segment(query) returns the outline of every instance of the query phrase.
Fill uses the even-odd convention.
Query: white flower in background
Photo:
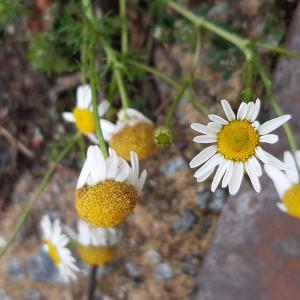
[[[75,123],[79,131],[84,134],[89,138],[92,143],[98,144],[97,138],[95,134],[96,130],[96,127],[93,115],[92,105],[92,94],[91,89],[89,85],[78,86],[76,93],[76,106],[72,112],[63,112],[62,117],[63,115],[64,120],[68,122]],[[108,101],[104,100],[99,104],[98,109],[101,125],[103,129],[104,138],[108,139],[110,135],[110,130],[111,126],[114,126],[110,121],[100,118],[103,117],[109,108],[110,105]]]
[[[99,147],[97,146],[89,146],[87,153],[87,158],[82,168],[76,189],[76,201],[75,205],[80,217],[90,225],[98,227],[113,227],[123,221],[133,210],[136,204],[139,194],[142,190],[148,173],[144,170],[139,177],[139,162],[136,153],[131,152],[131,167],[122,157],[118,156],[113,149],[109,149],[109,156],[105,159]]]
[[[106,263],[112,259],[115,255],[116,249],[116,245],[119,239],[117,235],[117,231],[113,228],[96,228],[89,225],[80,219],[77,225],[78,229],[78,234],[76,239],[77,243],[77,248],[80,258],[86,263],[93,265],[101,265]]]
[[[286,167],[286,171],[282,171],[275,167],[271,165],[265,164],[265,170],[269,177],[271,178],[278,193],[281,201],[277,203],[278,208],[282,211],[287,213],[293,216],[300,218],[300,184],[299,180],[300,160],[300,152],[299,150],[295,152],[295,156],[292,155],[291,152],[286,151],[284,154],[284,163]]]
[[[244,171],[246,171],[255,190],[260,193],[261,188],[259,178],[262,174],[262,169],[258,160],[272,165],[281,169],[285,168],[284,164],[279,160],[269,153],[262,149],[262,143],[275,144],[278,140],[278,136],[270,133],[291,119],[291,115],[284,115],[270,120],[260,125],[256,119],[259,113],[260,107],[260,101],[258,98],[255,102],[241,103],[236,116],[227,100],[221,101],[227,120],[217,115],[210,115],[208,116],[211,121],[207,126],[197,123],[192,124],[191,128],[203,134],[194,138],[195,143],[208,144],[214,144],[201,151],[198,155],[194,157],[190,163],[190,167],[193,168],[201,166],[194,175],[199,183],[206,180],[213,172],[218,165],[217,170],[212,183],[211,190],[214,192],[222,180],[222,188],[229,187],[229,192],[232,196],[238,192],[244,175]]]
[[[75,273],[79,271],[78,267],[76,265],[75,259],[72,255],[70,250],[67,247],[69,240],[62,232],[60,222],[57,218],[52,224],[48,216],[44,215],[41,221],[41,226],[45,250],[47,251],[50,257],[58,268],[61,275],[63,279],[67,282],[76,279]]]
[[[127,160],[130,160],[130,152],[132,151],[137,153],[139,159],[144,159],[150,156],[153,151],[155,147],[154,140],[154,129],[153,122],[141,113],[134,109],[129,108],[127,109],[122,109],[118,114],[118,120],[116,124],[110,123],[106,123],[102,128],[105,134],[104,138],[108,141],[110,145],[117,153],[119,155],[123,157]]]

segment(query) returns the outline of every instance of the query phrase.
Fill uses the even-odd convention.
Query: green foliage
[[[71,143],[72,140],[74,140],[74,136],[63,136],[65,137],[61,137],[58,142],[54,143],[50,143],[48,146],[48,156],[50,160],[55,161],[57,160],[63,149],[65,149],[67,145]]]
[[[20,13],[24,11],[23,1],[19,0],[1,0],[0,3],[0,31],[2,31],[4,30],[7,23],[12,22]]]

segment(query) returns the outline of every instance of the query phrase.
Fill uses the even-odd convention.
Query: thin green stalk
[[[274,109],[278,116],[282,116],[283,112],[274,95],[273,90],[272,83],[267,73],[260,62],[256,59],[255,61],[255,65],[260,76],[267,93],[270,103]],[[298,149],[296,140],[292,132],[290,125],[286,122],[283,126],[284,129],[289,143],[292,151],[294,152]]]
[[[59,163],[66,155],[71,149],[78,140],[80,137],[79,133],[78,135],[74,136],[64,148],[60,153],[55,161],[55,162],[48,170],[41,181],[36,191],[31,200],[25,208],[9,238],[9,239],[6,244],[0,251],[0,258],[2,257],[13,243],[15,240],[17,235],[23,224],[24,224],[35,205],[36,203],[39,199],[41,194],[47,185],[49,181],[55,172],[56,169]]]
[[[126,55],[128,52],[128,28],[127,24],[126,5],[126,0],[119,0],[119,13],[121,20],[121,48],[122,54]]]
[[[125,87],[121,70],[120,69],[117,65],[113,70],[114,76],[116,79],[117,84],[121,98],[122,106],[125,110],[126,109],[130,107],[130,103]]]

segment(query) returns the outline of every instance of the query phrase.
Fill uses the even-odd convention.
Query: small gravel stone
[[[171,176],[176,172],[180,170],[187,165],[186,164],[185,160],[182,157],[178,156],[179,157],[175,157],[175,158],[168,161],[160,167],[160,171],[166,176]]]
[[[139,276],[140,270],[139,271],[139,266],[134,262],[130,260],[128,260],[125,264],[125,266],[126,270],[129,275],[129,276],[134,277],[135,277]]]
[[[146,260],[152,263],[156,264],[160,262],[161,258],[160,254],[155,250],[153,249],[149,249],[146,253],[145,251],[144,257],[145,255]]]
[[[160,279],[168,279],[172,278],[172,270],[171,265],[167,262],[166,262],[159,264],[155,269],[155,276]]]
[[[4,289],[0,289],[0,300],[11,300],[11,298],[7,295],[5,290]]]
[[[185,267],[186,268],[184,268],[187,274],[193,277],[197,276],[198,270],[197,266],[195,266],[191,261],[187,261],[189,262],[186,262]]]
[[[190,230],[192,229],[197,222],[198,221],[197,218],[190,210],[186,209],[185,209],[183,213],[183,222],[185,229]]]
[[[225,203],[225,194],[223,189],[217,189],[212,195],[211,200],[210,200],[208,208],[212,211],[217,213],[221,212],[222,209]]]
[[[22,260],[18,258],[14,258],[9,262],[7,270],[10,277],[16,280],[22,279],[23,278],[25,274],[24,273],[24,266]]]
[[[172,225],[171,225],[173,230],[176,232],[182,229],[183,227],[183,222],[181,218],[179,216],[175,216],[172,221]]]
[[[27,300],[41,300],[42,298],[41,293],[39,291],[35,290],[30,290],[27,292],[26,299]]]
[[[205,189],[197,193],[197,202],[198,206],[202,209],[206,209],[208,204],[211,193],[210,189]]]

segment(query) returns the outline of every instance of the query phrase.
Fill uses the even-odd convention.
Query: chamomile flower
[[[112,228],[96,228],[89,225],[81,219],[77,225],[78,229],[77,242],[77,247],[78,253],[82,261],[88,264],[93,265],[102,265],[110,261],[115,255],[116,249],[116,245],[118,241],[117,231]]]
[[[87,158],[82,168],[78,181],[76,192],[76,200],[75,205],[78,213],[81,218],[90,225],[97,227],[113,227],[123,221],[133,211],[137,201],[139,193],[141,192],[145,182],[147,174],[145,170],[139,175],[139,162],[136,153],[131,152],[131,167],[122,157],[118,156],[113,149],[109,149],[109,157],[105,159],[99,147],[97,146],[89,146],[87,153]]]
[[[64,120],[68,122],[75,123],[77,127],[78,131],[84,134],[89,138],[92,143],[98,144],[97,138],[95,134],[96,129],[96,125],[94,120],[92,106],[91,107],[92,99],[92,94],[91,89],[89,85],[78,86],[76,93],[76,106],[72,112],[63,112],[62,117],[63,115]],[[109,108],[110,105],[108,101],[103,101],[98,105],[99,116],[103,117]],[[110,129],[113,124],[109,121],[101,118],[101,127],[105,129],[105,138],[107,139],[110,133]]]
[[[69,240],[66,235],[63,234],[59,220],[57,219],[52,223],[47,215],[44,215],[41,221],[41,226],[45,250],[47,251],[50,257],[58,268],[61,275],[63,279],[67,282],[76,279],[75,273],[79,271],[78,267],[76,265],[75,259],[72,255],[70,250],[67,247]]]
[[[262,174],[262,169],[258,160],[272,165],[281,169],[285,168],[284,164],[279,160],[262,148],[263,143],[275,144],[278,140],[278,136],[270,133],[282,125],[290,119],[290,115],[281,116],[270,120],[260,125],[256,119],[259,113],[260,107],[260,101],[258,98],[255,102],[241,103],[236,116],[229,103],[225,100],[221,101],[227,120],[217,115],[209,115],[210,122],[206,126],[198,123],[191,124],[191,128],[203,134],[194,138],[194,142],[204,144],[214,144],[201,151],[198,155],[194,157],[190,163],[190,167],[193,168],[201,166],[194,175],[200,183],[208,178],[218,165],[216,173],[212,182],[211,190],[214,192],[222,180],[222,188],[229,187],[229,192],[232,196],[237,193],[240,187],[244,175],[244,171],[246,171],[255,190],[260,193],[261,188],[259,178]]]
[[[265,165],[265,170],[269,177],[271,178],[278,193],[281,201],[277,203],[278,208],[282,211],[287,213],[293,216],[300,218],[300,183],[299,179],[300,157],[300,152],[299,150],[295,152],[295,156],[292,155],[291,152],[286,151],[284,154],[284,163],[286,167],[286,170],[282,171],[275,167],[271,165]]]
[[[117,154],[123,157],[127,160],[130,160],[130,152],[133,151],[137,153],[139,159],[144,159],[150,156],[155,149],[154,138],[154,127],[152,121],[146,117],[141,113],[134,109],[121,109],[118,115],[118,120],[116,124],[108,123],[104,124],[107,126],[101,128],[105,134],[104,138],[108,141],[110,146],[117,152]]]

